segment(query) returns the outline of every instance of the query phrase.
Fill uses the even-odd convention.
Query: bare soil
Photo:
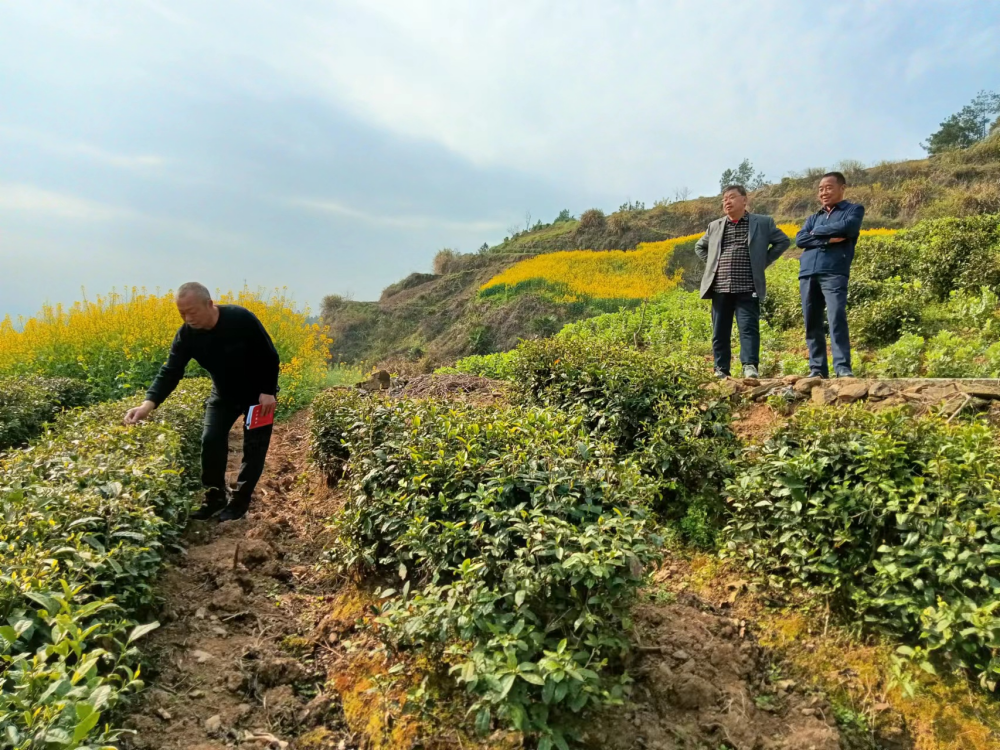
[[[767,652],[758,645],[745,621],[726,617],[694,597],[687,596],[675,603],[648,603],[636,611],[636,637],[640,644],[632,671],[636,677],[631,704],[623,710],[608,711],[591,729],[588,744],[609,750],[684,750],[728,748],[735,750],[839,750],[839,735],[830,707],[823,694],[798,691],[793,680],[770,682],[773,666]]]
[[[218,750],[235,747],[302,750],[524,748],[521,736],[501,731],[483,739],[472,736],[465,721],[465,702],[424,658],[387,649],[368,626],[374,601],[362,586],[331,574],[323,555],[332,538],[327,524],[342,509],[342,491],[330,488],[308,464],[308,417],[304,413],[276,427],[266,470],[248,517],[234,523],[196,522],[184,536],[185,552],[174,555],[158,584],[164,601],[160,618],[162,625],[145,643],[149,666],[143,671],[149,686],[125,722],[136,733],[122,746],[127,750]],[[636,677],[632,703],[589,720],[584,744],[591,748],[669,750],[836,750],[839,738],[823,696],[770,681],[772,655],[756,643],[751,627],[691,596],[678,601],[648,601],[636,612],[636,636],[640,644],[629,671]],[[239,429],[231,441],[231,470],[239,463]],[[436,700],[411,698],[422,685]]]

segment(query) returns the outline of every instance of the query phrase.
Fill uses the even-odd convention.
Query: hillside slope
[[[511,349],[520,338],[552,335],[566,323],[608,311],[608,307],[592,309],[585,303],[562,303],[534,294],[524,294],[510,301],[480,299],[479,288],[498,273],[517,262],[532,256],[515,254],[463,256],[442,274],[414,273],[384,291],[379,301],[361,302],[330,295],[323,300],[322,319],[329,327],[333,342],[331,352],[334,362],[379,362],[394,359],[397,366],[408,366],[421,370],[471,354]]]
[[[717,195],[657,206],[647,210],[620,211],[607,216],[591,210],[586,220],[563,221],[518,234],[482,254],[458,255],[438,274],[414,273],[386,289],[379,301],[357,302],[334,296],[325,298],[321,315],[335,341],[330,350],[335,362],[375,362],[389,359],[404,360],[423,370],[465,355],[510,349],[518,339],[552,334],[565,323],[602,313],[621,303],[613,300],[561,301],[557,295],[527,288],[516,295],[479,295],[481,287],[512,264],[541,253],[582,248],[594,250],[632,250],[639,244],[700,233],[720,213]],[[865,203],[867,227],[905,227],[923,219],[1000,212],[1000,138],[999,134],[968,149],[923,160],[883,164],[867,169],[849,164],[840,166],[848,173],[850,199]],[[815,209],[815,186],[822,169],[812,169],[797,177],[789,177],[751,193],[751,210],[773,215],[779,223],[799,223]],[[689,290],[696,283],[700,269],[691,241],[676,245],[663,272],[669,276],[682,271],[682,285]]]

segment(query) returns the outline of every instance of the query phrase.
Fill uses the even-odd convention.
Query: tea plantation
[[[147,424],[129,429],[120,423],[126,402],[110,402],[63,414],[29,449],[10,452],[0,459],[0,722],[0,748],[85,748],[106,746],[118,737],[105,718],[123,696],[143,687],[134,642],[155,625],[144,618],[154,598],[153,581],[162,561],[164,546],[181,531],[191,505],[203,402],[208,393],[208,381],[189,381]]]

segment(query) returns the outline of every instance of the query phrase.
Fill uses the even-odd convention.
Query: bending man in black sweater
[[[236,520],[246,515],[253,491],[262,473],[272,430],[270,425],[244,430],[243,459],[236,488],[231,499],[227,498],[226,473],[229,431],[240,414],[246,415],[251,405],[260,404],[263,414],[273,414],[278,389],[279,357],[270,337],[257,317],[247,309],[234,305],[215,305],[207,288],[197,282],[188,282],[177,289],[176,304],[184,322],[174,338],[167,361],[161,368],[141,405],[127,411],[125,424],[136,424],[144,419],[173,392],[183,376],[188,362],[193,359],[212,376],[213,388],[207,404],[202,442],[202,481],[206,489],[205,505],[194,514],[194,518],[207,519],[222,511],[220,520]]]

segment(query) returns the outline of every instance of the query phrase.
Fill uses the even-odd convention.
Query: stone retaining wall
[[[968,379],[872,379],[842,378],[826,380],[820,378],[791,375],[780,379],[726,379],[721,386],[733,395],[760,401],[773,397],[780,397],[791,405],[808,401],[821,405],[847,404],[864,401],[873,409],[890,407],[910,403],[924,410],[936,407],[946,414],[954,414],[961,410],[978,411],[987,409],[995,402],[1000,402],[1000,380]]]

